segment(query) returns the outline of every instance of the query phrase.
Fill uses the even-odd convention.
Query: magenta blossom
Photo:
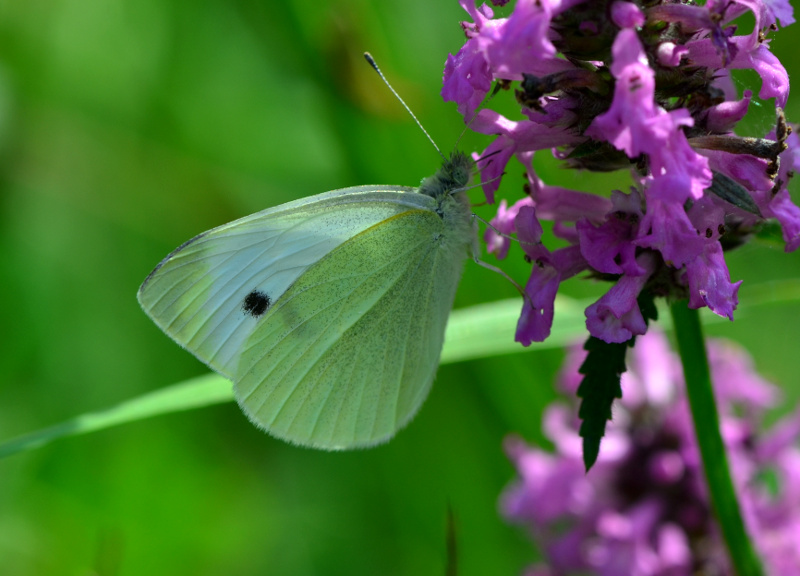
[[[529,176],[524,198],[511,203],[502,199],[492,230],[485,233],[489,250],[502,259],[510,252],[509,236],[515,233],[532,268],[516,336],[525,345],[549,336],[555,296],[561,281],[581,272],[616,284],[585,312],[589,334],[612,344],[647,331],[636,300],[641,293],[688,299],[690,308],[705,307],[732,321],[738,302],[739,282],[730,277],[723,251],[741,245],[770,218],[781,224],[787,252],[800,247],[800,210],[791,200],[786,186],[799,163],[800,144],[782,116],[790,88],[786,69],[769,50],[769,35],[795,21],[789,0],[734,0],[629,2],[618,0],[519,0],[503,9],[505,16],[470,0],[459,0],[470,19],[461,24],[468,39],[460,51],[446,60],[442,96],[455,103],[471,129],[495,138],[477,158],[486,199],[493,204],[509,162],[519,161]],[[629,170],[634,187],[630,193],[588,194],[547,185],[534,171],[533,156],[548,151],[574,168],[591,171]],[[729,74],[735,69],[752,69],[762,79],[758,98],[771,100],[776,112],[775,129],[761,139],[741,138],[734,133],[754,97],[750,90],[738,95]],[[514,87],[521,114],[511,119],[481,105],[495,82],[502,88]],[[554,234],[570,246],[557,249],[546,248],[539,219],[554,221]],[[754,17],[755,27],[741,34],[734,21],[746,13]]]
[[[717,525],[711,513],[679,363],[661,332],[650,330],[630,352],[629,371],[622,375],[623,400],[617,405],[595,468],[587,475],[583,467],[576,412],[559,403],[549,407],[544,414],[544,431],[555,447],[555,453],[529,447],[518,438],[509,438],[505,447],[520,476],[501,497],[501,511],[510,521],[526,526],[545,559],[527,573],[543,576],[594,574],[605,576],[690,576],[696,574],[731,574],[731,570]],[[776,388],[758,376],[745,352],[729,344],[711,342],[709,348],[712,376],[719,402],[723,436],[734,471],[734,482],[741,499],[747,528],[771,574],[800,574],[800,487],[800,410],[768,431],[762,431],[761,418],[765,410],[780,401]],[[578,369],[586,353],[580,348],[572,349],[560,378],[561,389],[573,396],[581,378]]]

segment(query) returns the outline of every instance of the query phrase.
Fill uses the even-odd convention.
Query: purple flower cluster
[[[652,330],[630,352],[629,371],[622,375],[623,399],[616,405],[614,421],[609,426],[598,460],[590,475],[585,474],[574,411],[563,405],[550,405],[544,416],[544,431],[555,447],[555,454],[527,446],[518,438],[509,438],[505,447],[520,476],[501,497],[501,512],[511,521],[527,527],[547,562],[529,569],[529,576],[565,576],[573,574],[596,574],[602,576],[678,576],[698,574],[719,575],[732,573],[723,542],[713,519],[678,359],[673,356],[662,333]],[[759,423],[764,409],[777,403],[777,390],[755,373],[748,357],[733,345],[709,342],[710,365],[719,403],[723,435],[748,530],[770,574],[800,574],[800,449],[795,445],[800,435],[800,410],[764,434]],[[561,386],[573,396],[581,378],[577,371],[586,353],[577,347],[572,350],[560,379]]]
[[[795,21],[789,0],[709,0],[702,5],[692,1],[518,0],[507,17],[497,18],[487,5],[476,7],[473,0],[459,0],[472,21],[461,23],[468,40],[457,54],[446,59],[442,97],[453,102],[473,130],[496,137],[477,159],[486,198],[491,204],[511,156],[523,163],[527,173],[526,197],[509,206],[503,199],[485,237],[490,250],[503,259],[509,250],[508,234],[516,233],[527,259],[533,263],[515,339],[525,345],[545,339],[550,333],[559,283],[581,272],[616,281],[609,291],[585,311],[589,333],[607,342],[624,342],[647,329],[636,299],[644,289],[657,296],[688,298],[691,309],[706,306],[718,315],[733,319],[740,282],[731,281],[722,250],[740,245],[769,218],[779,221],[788,252],[800,247],[800,209],[791,201],[787,188],[795,164],[800,165],[800,143],[782,117],[790,86],[787,72],[770,50],[766,34]],[[629,192],[614,191],[609,198],[547,185],[533,171],[533,156],[539,150],[548,150],[574,168],[593,171],[630,170],[634,184]],[[735,136],[734,127],[746,114],[753,94],[738,95],[729,70],[751,68],[761,77],[760,99],[774,99],[776,118],[774,130],[760,139]],[[477,110],[495,83],[504,89],[519,81],[515,94],[523,116],[515,121],[487,108]],[[553,234],[569,245],[552,251],[543,244],[541,220],[553,221]],[[756,22],[750,34],[738,34],[736,19],[749,12]]]

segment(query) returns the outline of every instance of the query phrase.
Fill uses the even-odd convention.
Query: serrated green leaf
[[[579,410],[581,424],[579,433],[583,440],[583,459],[587,473],[597,460],[601,440],[605,432],[606,422],[612,419],[612,405],[614,400],[623,397],[620,382],[622,373],[626,370],[625,355],[628,346],[627,342],[619,343],[607,343],[590,335],[583,348],[589,353],[578,371],[584,376],[576,394],[582,399]]]
[[[576,393],[582,400],[579,411],[579,416],[582,420],[579,433],[583,440],[583,459],[587,473],[597,460],[602,437],[605,433],[606,423],[612,419],[612,410],[614,399],[622,399],[621,376],[626,370],[625,356],[627,349],[635,344],[635,337],[623,343],[611,344],[590,336],[583,348],[589,352],[578,372],[585,375]],[[645,289],[638,297],[637,301],[641,314],[647,324],[658,319],[658,311],[653,294]]]

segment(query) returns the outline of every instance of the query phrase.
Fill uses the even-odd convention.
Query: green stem
[[[686,301],[682,300],[670,306],[685,378],[687,392],[712,505],[725,541],[736,573],[740,576],[763,576],[764,570],[746,531],[728,465],[724,444],[721,436],[719,418],[710,377],[708,362],[698,311],[689,309]]]

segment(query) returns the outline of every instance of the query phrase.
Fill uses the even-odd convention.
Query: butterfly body
[[[330,450],[366,446],[385,441],[412,418],[428,393],[438,365],[445,328],[465,258],[475,249],[476,236],[464,187],[470,178],[471,160],[456,152],[435,176],[424,180],[419,189],[395,186],[364,186],[329,192],[271,208],[203,233],[174,251],[148,276],[139,291],[139,301],[146,312],[167,334],[216,371],[233,381],[237,400],[252,422],[274,435],[294,443]]]

